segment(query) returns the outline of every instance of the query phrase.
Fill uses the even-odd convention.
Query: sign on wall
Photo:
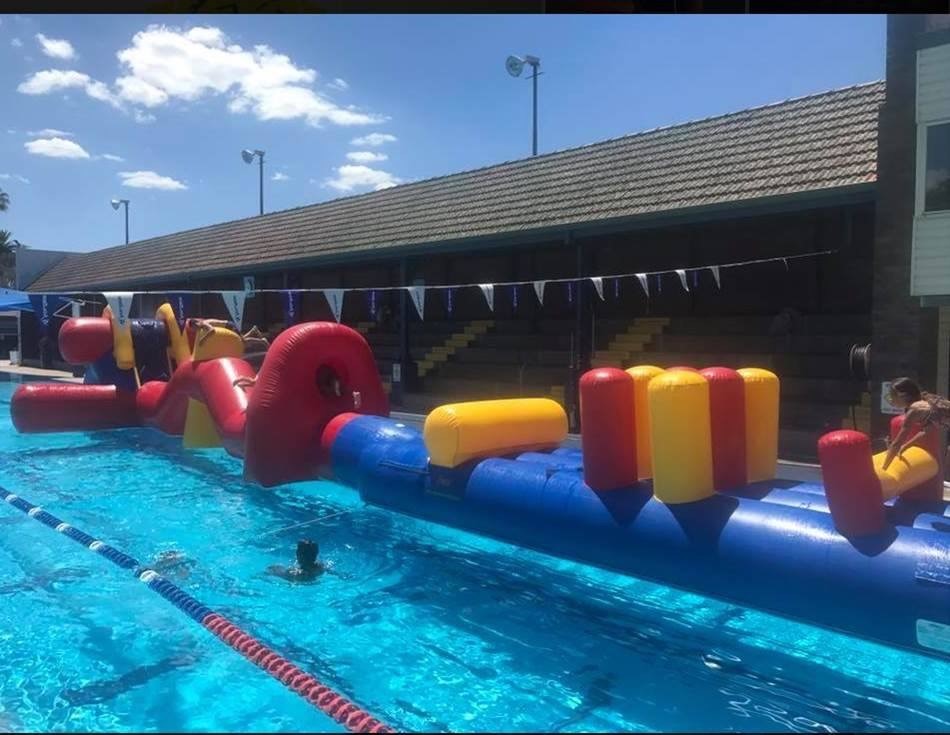
[[[892,405],[888,402],[887,397],[890,391],[891,381],[883,381],[881,389],[880,406],[880,410],[882,414],[898,415],[902,413],[902,410]]]

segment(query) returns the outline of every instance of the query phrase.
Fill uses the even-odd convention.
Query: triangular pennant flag
[[[684,290],[688,292],[690,290],[687,283],[686,274],[684,269],[676,269],[676,273],[679,277]]]
[[[295,290],[286,290],[281,292],[284,315],[284,320],[287,327],[294,325],[297,321],[299,314],[300,296],[300,292]]]
[[[490,311],[493,311],[493,300],[494,284],[479,284],[479,287],[483,293],[487,302]]]
[[[368,296],[370,319],[376,322],[378,310],[377,291],[373,289],[367,292]]]
[[[649,299],[650,294],[648,278],[645,273],[637,273],[636,276],[647,298]]]
[[[191,303],[192,294],[180,292],[169,292],[167,296],[168,301],[174,311],[176,319],[181,327],[184,323]]]
[[[345,293],[344,289],[324,289],[323,291],[335,320],[339,323],[341,321],[344,293]]]
[[[718,266],[711,266],[710,269],[714,277],[717,286],[721,291],[720,271]]]
[[[60,296],[40,294],[30,294],[28,298],[33,308],[35,316],[39,324],[41,334],[45,335],[54,314],[67,303],[68,299]]]
[[[593,284],[598,295],[602,301],[604,300],[603,285],[603,277],[591,277],[590,279]]]
[[[657,293],[660,294],[662,293],[662,273],[656,274],[656,281]]]
[[[519,294],[518,295],[519,284],[513,284],[511,288],[512,290],[512,307],[514,311],[517,311],[518,306]]]
[[[698,288],[699,278],[699,270],[691,270],[692,278],[692,284],[694,289]]]
[[[415,306],[421,321],[424,320],[424,311],[425,289],[423,286],[411,286],[406,287]]]
[[[541,280],[533,282],[534,290],[536,294],[539,304],[543,306],[543,300],[546,281]]]
[[[445,288],[446,294],[446,302],[447,316],[452,317],[454,310],[454,288]]]
[[[575,284],[572,280],[567,283],[568,296],[568,300],[571,305],[574,303],[574,294]]]
[[[782,260],[784,264],[786,271],[788,271],[789,270],[788,259],[783,257]]]
[[[247,292],[243,291],[221,291],[220,293],[224,301],[230,316],[239,331],[242,329],[244,308]]]
[[[119,327],[125,327],[130,317],[130,311],[134,294],[133,292],[103,292],[114,317]]]
[[[614,299],[618,299],[620,295],[620,278],[616,276],[613,280],[613,295]]]

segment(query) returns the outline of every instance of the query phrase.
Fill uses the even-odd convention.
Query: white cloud
[[[382,118],[351,108],[342,108],[310,88],[317,76],[315,70],[297,67],[288,56],[276,52],[266,45],[256,45],[250,50],[231,42],[219,28],[195,27],[188,30],[153,25],[135,35],[130,46],[117,53],[125,73],[116,80],[117,96],[126,102],[149,108],[159,107],[173,100],[190,101],[223,94],[229,98],[228,109],[235,113],[251,113],[261,120],[302,118],[314,127],[326,122],[338,125],[359,125],[380,122]]]
[[[42,52],[46,55],[53,58],[68,60],[74,59],[76,56],[75,50],[69,41],[61,39],[54,39],[46,37],[43,33],[37,33],[36,38],[40,45]]]
[[[123,162],[126,160],[120,156],[106,153],[101,155],[101,158],[106,160],[118,162]]]
[[[353,151],[346,154],[348,159],[357,163],[368,163],[384,161],[388,159],[388,155],[382,153],[378,153],[370,151]]]
[[[286,181],[291,178],[285,174],[281,172],[275,172],[271,178],[272,181]]]
[[[330,88],[342,91],[349,89],[349,84],[344,80],[340,78],[334,78],[328,85]]]
[[[335,178],[328,179],[324,184],[340,191],[348,192],[358,188],[371,188],[377,191],[391,187],[401,183],[400,179],[387,172],[362,165],[352,165],[346,164],[335,169],[337,174]]]
[[[65,138],[74,137],[74,133],[57,129],[46,128],[38,131],[29,131],[25,134],[32,137],[58,137]]]
[[[14,37],[11,41],[11,45],[15,48],[19,48],[23,46],[23,42],[18,38]]]
[[[136,171],[132,172],[119,172],[119,176],[122,180],[122,185],[127,187],[147,189],[174,190],[184,190],[188,188],[185,184],[171,177],[160,175],[153,171]]]
[[[16,88],[20,93],[34,95],[47,94],[66,89],[75,88],[81,89],[91,98],[107,102],[117,107],[121,104],[104,83],[92,79],[86,74],[72,70],[44,70],[33,74]]]
[[[373,132],[365,136],[355,138],[351,140],[351,144],[355,146],[361,146],[378,147],[388,142],[394,142],[397,140],[396,136],[385,133],[377,133]]]
[[[146,113],[136,109],[133,114],[134,114],[134,119],[136,123],[145,124],[151,123],[155,121],[156,117],[150,113]]]
[[[17,174],[0,173],[0,180],[16,180],[22,183],[26,184],[30,183],[29,179]]]
[[[76,159],[86,159],[90,158],[89,153],[83,149],[80,145],[72,141],[57,137],[33,140],[23,144],[29,153],[48,157]]]

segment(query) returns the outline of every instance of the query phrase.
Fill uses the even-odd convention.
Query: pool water
[[[242,483],[240,463],[220,450],[184,451],[179,440],[148,430],[25,436],[14,433],[9,416],[10,383],[0,383],[0,485],[146,563],[163,552],[178,551],[183,560],[166,575],[181,587],[397,729],[413,731],[950,731],[950,663],[867,642],[689,593],[560,560],[363,505],[354,490],[320,481],[265,491]],[[336,724],[234,652],[127,573],[4,504],[0,504],[0,731],[341,731]],[[313,537],[333,569],[312,585],[294,585],[266,573],[268,565],[291,563],[296,540]]]

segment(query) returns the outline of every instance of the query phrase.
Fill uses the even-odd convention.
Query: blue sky
[[[265,210],[275,211],[530,155],[531,82],[507,76],[503,65],[508,53],[531,54],[541,57],[539,147],[541,153],[884,77],[884,16],[602,16],[22,16],[0,15],[0,187],[11,195],[11,211],[0,215],[0,227],[31,247],[83,251],[122,243],[124,219],[108,205],[113,197],[130,199],[131,240],[258,214],[257,170],[241,161],[241,148],[266,150]]]

